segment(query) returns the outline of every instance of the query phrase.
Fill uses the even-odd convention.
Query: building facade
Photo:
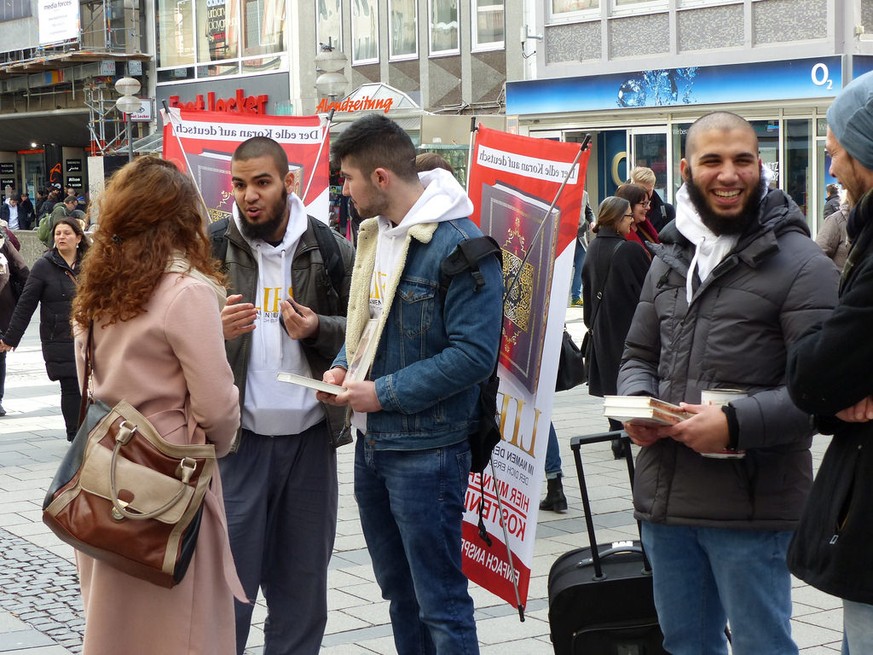
[[[626,177],[630,166],[645,165],[656,171],[660,193],[670,202],[680,184],[679,167],[687,127],[700,115],[720,108],[734,111],[750,120],[758,133],[763,161],[774,171],[776,183],[794,198],[808,216],[813,231],[819,226],[826,184],[833,181],[828,174],[829,160],[824,150],[827,109],[836,93],[856,76],[873,68],[873,0],[547,0],[543,2],[530,1],[526,8],[524,55],[526,62],[523,77],[507,84],[507,114],[517,114],[521,131],[536,136],[580,142],[586,133],[592,136],[593,149],[587,187],[594,202],[610,194]]]

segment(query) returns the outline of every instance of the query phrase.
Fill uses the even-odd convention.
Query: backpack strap
[[[339,247],[334,236],[334,230],[324,223],[308,215],[309,224],[315,236],[324,265],[332,286],[337,295],[341,296],[342,283],[345,276],[345,268]]]
[[[441,282],[441,292],[444,297],[447,291],[451,278],[460,273],[469,270],[474,278],[476,292],[486,283],[479,269],[479,262],[490,255],[495,255],[502,264],[502,258],[500,246],[491,236],[483,236],[461,241],[453,252],[444,259],[440,267],[443,280]]]
[[[224,218],[211,223],[207,229],[208,236],[211,242],[213,257],[224,263],[226,258],[228,243],[226,234],[229,223],[229,218]]]

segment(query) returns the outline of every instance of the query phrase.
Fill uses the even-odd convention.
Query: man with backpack
[[[320,403],[310,389],[277,381],[277,373],[288,372],[320,379],[343,344],[354,250],[348,242],[326,225],[307,215],[302,202],[292,191],[295,181],[282,146],[269,138],[256,137],[241,143],[232,156],[231,173],[235,203],[233,217],[210,226],[214,255],[223,262],[230,293],[222,318],[227,355],[240,393],[241,432],[234,451],[220,461],[230,541],[240,579],[249,598],[254,602],[259,586],[267,603],[264,655],[314,655],[319,651],[327,619],[327,569],[335,538],[338,494],[335,448],[344,425],[345,411]],[[237,653],[244,653],[254,605],[236,602]]]
[[[353,122],[332,144],[332,157],[345,179],[343,193],[350,196],[362,218],[358,239],[358,257],[353,278],[346,344],[323,379],[347,387],[335,397],[319,392],[319,398],[353,409],[352,423],[358,435],[355,457],[355,491],[363,532],[383,596],[389,601],[394,640],[398,653],[475,654],[479,652],[468,581],[461,569],[461,537],[465,495],[472,458],[469,437],[479,423],[479,384],[494,372],[502,321],[502,271],[497,257],[485,256],[472,267],[460,266],[454,275],[444,276],[461,245],[483,235],[468,217],[474,208],[463,189],[446,169],[416,173],[415,149],[408,135],[388,117],[372,114]],[[378,344],[368,377],[357,382],[345,376],[365,342]]]

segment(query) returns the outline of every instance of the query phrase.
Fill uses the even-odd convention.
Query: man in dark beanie
[[[834,435],[822,462],[803,516],[789,551],[789,567],[796,576],[822,591],[844,599],[844,655],[866,655],[873,652],[873,470],[873,345],[869,338],[873,306],[873,109],[873,73],[867,73],[849,84],[837,97],[827,112],[826,148],[832,160],[830,172],[846,188],[850,201],[855,203],[846,226],[852,245],[840,282],[840,301],[830,317],[793,346],[788,359],[788,389],[797,406],[815,415],[819,432]]]

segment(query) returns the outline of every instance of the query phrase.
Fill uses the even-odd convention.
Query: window
[[[243,0],[243,12],[242,16],[243,24],[242,31],[244,39],[243,46],[243,56],[277,53],[283,50],[283,43],[284,11],[285,3],[280,0]]]
[[[417,42],[417,17],[416,10],[417,4],[416,0],[389,0],[389,17],[390,49],[389,58],[394,59],[416,57],[418,53]]]
[[[499,49],[504,47],[504,0],[472,0],[471,6],[473,14],[474,26],[472,32],[472,46],[474,50]]]
[[[9,21],[32,16],[31,8],[31,4],[29,0],[6,0],[0,7],[0,21]]]
[[[352,0],[352,64],[359,64],[373,63],[378,62],[379,49],[378,38],[378,8],[376,0]]]
[[[157,23],[158,67],[181,66],[191,64],[195,62],[194,39],[194,27],[193,4],[192,0],[160,0],[157,12]]]
[[[318,9],[316,31],[317,37],[317,54],[321,51],[318,44],[329,44],[333,47],[341,50],[342,38],[342,13],[340,0],[318,0]]]
[[[600,6],[600,0],[550,0],[550,14],[551,18],[561,20],[571,18],[578,12],[589,10],[598,10]]]
[[[238,0],[196,0],[198,46],[197,59],[199,63],[213,62],[236,58],[239,56],[238,49]]]
[[[458,11],[457,0],[430,0],[431,21],[430,26],[430,54],[457,54],[459,50]]]

